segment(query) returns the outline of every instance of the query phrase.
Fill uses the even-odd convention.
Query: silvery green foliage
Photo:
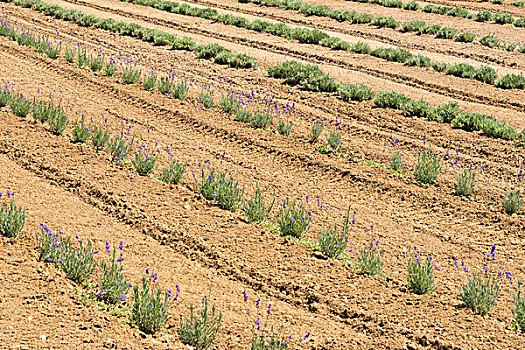
[[[206,199],[214,201],[219,207],[233,212],[239,208],[242,204],[244,190],[238,187],[238,182],[236,182],[231,174],[227,178],[225,172],[219,172],[217,175],[214,168],[210,170],[207,176],[204,173],[204,168],[201,171],[200,181],[194,176],[197,192],[201,193]]]
[[[311,222],[311,213],[301,206],[303,205],[297,206],[293,200],[290,204],[289,200],[285,200],[276,218],[280,231],[280,235],[285,236],[290,236],[296,238],[301,238],[303,234],[309,230]]]
[[[358,265],[362,273],[366,274],[371,276],[380,274],[382,269],[382,263],[381,259],[384,248],[378,249],[379,241],[375,241],[374,238],[370,240],[370,245],[365,246],[360,249],[360,254],[358,258]]]
[[[257,183],[256,192],[254,197],[250,198],[247,203],[244,204],[244,210],[247,220],[251,223],[258,223],[262,222],[266,220],[273,207],[275,200],[275,196],[270,205],[267,208],[259,186]]]
[[[84,125],[84,119],[83,115],[79,123],[78,119],[77,122],[76,120],[72,132],[72,136],[71,141],[74,143],[87,143],[90,138],[90,131],[88,127]]]
[[[510,215],[518,212],[521,207],[523,203],[523,201],[521,198],[521,191],[519,190],[514,190],[516,191],[511,191],[508,193],[506,193],[503,202],[503,207],[506,213]]]
[[[152,288],[150,286],[153,282],[145,276],[143,276],[141,285],[135,285],[133,290],[134,294],[134,298],[131,307],[131,313],[130,317],[133,324],[135,324],[143,333],[152,334],[160,330],[167,320],[167,307],[169,296],[168,292],[165,292],[163,296],[160,287],[156,291]]]
[[[323,123],[318,120],[316,120],[315,124],[313,124],[311,128],[310,139],[311,142],[316,142],[319,138],[323,130]]]
[[[159,179],[163,182],[170,184],[178,184],[182,179],[186,170],[187,166],[187,162],[181,165],[180,163],[175,160],[173,160],[171,164],[167,167],[163,167],[161,174],[159,174]]]
[[[141,176],[146,176],[152,173],[155,169],[156,157],[152,156],[148,156],[145,152],[139,150],[139,151],[135,152],[134,157],[131,161],[133,167],[137,173]]]
[[[289,136],[292,132],[293,128],[293,126],[291,123],[287,123],[283,120],[279,120],[278,124],[276,125],[276,129],[278,133],[285,136]]]
[[[341,140],[342,136],[340,132],[338,132],[330,131],[329,135],[327,137],[328,144],[329,144],[331,148],[334,152],[338,152],[342,150],[342,142]]]
[[[17,238],[21,235],[23,228],[25,224],[25,210],[20,207],[17,207],[14,202],[14,199],[11,199],[9,206],[2,204],[0,208],[0,232],[3,236],[11,238]]]
[[[420,257],[417,253],[413,256],[410,256],[408,262],[408,274],[407,283],[410,290],[416,294],[420,295],[425,294],[430,294],[435,290],[433,274],[434,267],[429,256],[424,261],[420,261]]]
[[[393,170],[399,172],[403,170],[403,161],[400,152],[397,152],[392,155],[392,157],[390,167]]]
[[[468,196],[472,194],[474,190],[475,175],[475,171],[469,171],[465,170],[457,175],[455,184],[454,185],[455,193],[460,196]]]
[[[460,292],[460,297],[467,307],[471,309],[474,313],[482,315],[487,315],[492,309],[494,307],[499,294],[499,286],[495,277],[493,276],[487,276],[483,277],[477,276],[475,272],[472,277],[468,281],[468,282],[459,288]]]
[[[123,260],[121,251],[121,256],[117,259],[116,253],[116,249],[115,247],[107,262],[102,258],[101,265],[101,272],[99,282],[100,291],[97,295],[99,299],[101,299],[110,304],[118,304],[126,295],[130,285],[124,277],[122,273],[122,265],[118,264]],[[122,242],[120,247],[122,249]]]
[[[91,140],[97,152],[100,150],[105,148],[109,140],[110,136],[108,129],[105,127],[94,125],[91,130],[90,132],[91,136]]]
[[[337,223],[334,224],[333,230],[329,228],[325,230],[321,230],[318,240],[319,246],[321,250],[328,258],[332,259],[336,259],[346,248],[348,240],[347,235],[348,230],[349,226],[349,221],[350,207],[349,205],[345,218],[344,224],[341,232],[338,231]]]
[[[204,297],[202,310],[200,315],[195,314],[194,311],[193,304],[190,304],[190,318],[181,322],[179,327],[180,333],[180,338],[182,343],[188,345],[197,350],[205,350],[211,348],[216,335],[221,325],[222,316],[222,312],[217,310],[214,303],[209,311],[208,302],[208,298]]]
[[[415,176],[417,180],[424,184],[431,184],[435,182],[440,173],[441,169],[440,160],[436,153],[432,149],[424,149],[420,151],[415,171]]]
[[[513,322],[515,327],[522,332],[525,332],[525,298],[521,298],[521,283],[522,282],[518,281],[517,293],[513,295],[514,302],[515,308],[511,310],[513,317]]]

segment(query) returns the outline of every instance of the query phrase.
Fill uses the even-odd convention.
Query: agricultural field
[[[525,277],[525,2],[519,1],[289,0],[0,0],[0,348],[5,349],[446,349],[517,349],[525,347],[525,297],[520,290]]]

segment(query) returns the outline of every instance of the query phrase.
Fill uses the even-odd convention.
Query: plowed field
[[[129,23],[192,39],[198,45],[216,44],[259,61],[258,69],[232,68],[184,51],[56,18],[11,1],[0,3],[4,19],[63,47],[55,60],[7,37],[0,35],[0,77],[10,89],[30,101],[51,99],[64,107],[70,123],[60,136],[49,132],[49,126],[35,120],[31,113],[25,117],[16,116],[11,106],[0,107],[0,202],[7,205],[6,190],[13,191],[16,204],[27,211],[23,234],[17,239],[0,236],[0,349],[101,349],[186,349],[179,336],[179,323],[188,317],[191,302],[199,313],[205,296],[222,312],[222,322],[211,349],[249,349],[254,331],[258,311],[268,328],[281,329],[290,349],[524,349],[525,337],[514,325],[512,311],[518,281],[525,280],[525,207],[512,216],[503,212],[502,200],[510,190],[524,190],[525,140],[488,137],[483,131],[468,131],[427,119],[407,117],[400,110],[379,108],[372,101],[346,102],[335,93],[307,91],[270,76],[266,68],[290,60],[316,65],[338,83],[365,84],[376,93],[394,91],[435,106],[455,100],[463,111],[490,114],[520,131],[525,128],[525,89],[504,89],[478,81],[443,74],[430,68],[405,65],[350,51],[339,51],[213,21],[116,0],[47,0],[43,2],[102,18]],[[92,241],[97,261],[106,256],[106,241],[113,247],[123,242],[122,272],[132,285],[139,284],[147,268],[159,273],[155,288],[181,290],[179,299],[168,304],[168,318],[163,330],[147,336],[129,321],[129,310],[118,315],[83,297],[92,289],[97,292],[100,264],[91,277],[92,287],[77,285],[53,264],[39,260],[35,235],[42,224],[66,235]],[[188,0],[190,6],[209,7],[254,21],[259,19],[324,31],[353,45],[360,41],[376,47],[399,47],[447,64],[468,63],[477,68],[489,65],[499,76],[525,71],[525,53],[488,48],[478,43],[464,43],[316,16],[307,16],[296,11],[228,0]],[[389,16],[401,22],[420,20],[474,33],[478,37],[492,33],[502,40],[525,45],[525,28],[355,2],[324,0],[319,3],[334,9]],[[301,241],[316,241],[322,230],[342,225],[349,205],[351,226],[347,233],[349,261],[327,259],[322,252],[280,235],[276,220],[285,200],[296,202],[311,212],[312,223]],[[265,224],[249,224],[242,207],[230,212],[197,192],[196,181],[211,168],[231,174],[243,190],[246,203],[260,186],[267,204],[275,197],[275,204]],[[72,142],[73,128],[83,115],[87,126],[104,125],[114,137],[124,130],[134,137],[129,159],[113,162],[109,150]],[[461,301],[459,289],[474,274],[494,274],[501,289],[495,306],[487,316],[476,315]],[[231,91],[278,109],[271,126],[261,129],[235,120],[218,102]],[[415,295],[407,284],[407,262],[415,245],[420,256],[432,256],[435,290],[432,294]],[[186,78],[189,88],[184,101],[144,88],[142,82],[150,71],[173,74],[176,83]],[[113,78],[66,60],[66,47],[117,60],[117,70]],[[436,182],[427,186],[418,183],[413,174],[420,149],[434,149],[441,161],[441,173]],[[373,239],[381,241],[383,269],[378,277],[359,272],[359,251]],[[428,3],[510,12],[514,17],[525,17],[525,8],[472,1],[429,1]],[[129,163],[134,153],[143,150],[157,156],[155,172],[141,177]],[[466,168],[476,172],[474,193],[468,197],[453,194],[456,176]],[[173,160],[189,163],[181,183],[168,185],[157,176]],[[143,74],[136,84],[122,83],[119,63],[127,59]],[[341,132],[342,151],[319,152],[330,132]],[[389,170],[392,155],[401,150],[405,169],[399,174]],[[311,126],[322,119],[324,132],[316,143],[310,140]],[[275,131],[280,118],[294,126],[289,137]],[[205,108],[200,93],[213,90],[214,107]],[[127,309],[133,301],[132,287],[120,307]],[[486,258],[495,244],[495,256]],[[254,304],[260,298],[260,310]]]

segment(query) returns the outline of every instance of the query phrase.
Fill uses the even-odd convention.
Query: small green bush
[[[72,136],[71,141],[74,143],[86,143],[89,141],[90,137],[90,132],[89,128],[85,126],[84,117],[83,115],[80,121],[76,120],[72,132]]]
[[[273,207],[275,200],[275,196],[268,208],[262,196],[262,192],[257,184],[255,195],[251,198],[243,206],[244,211],[247,219],[250,223],[261,223],[267,219]]]
[[[20,207],[17,207],[14,202],[14,199],[11,199],[9,207],[5,204],[2,204],[0,208],[0,234],[6,237],[11,238],[18,238],[22,233],[23,228],[25,224],[25,210]]]
[[[360,101],[358,102],[370,100],[374,98],[374,92],[367,86],[363,84],[362,85],[346,84],[340,84],[337,89],[339,96],[345,101]]]
[[[103,258],[101,262],[101,272],[99,280],[99,285],[100,291],[97,295],[99,299],[111,304],[116,304],[126,297],[129,285],[122,273],[122,265],[118,263],[121,262],[122,258],[117,258],[116,253],[116,249],[114,248],[107,264]]]
[[[465,305],[475,313],[483,316],[488,314],[490,311],[494,307],[499,294],[499,286],[495,277],[491,276],[485,277],[486,278],[478,277],[475,272],[472,278],[464,285],[460,287],[460,296]]]
[[[425,262],[421,262],[418,254],[416,253],[415,255],[408,258],[408,274],[407,283],[410,290],[414,293],[418,295],[426,294],[430,294],[434,292],[435,288],[434,283],[433,271],[434,267],[432,263],[432,257],[426,257]]]
[[[505,194],[505,196],[503,202],[503,206],[504,210],[507,214],[511,215],[518,212],[523,204],[523,200],[521,198],[521,191],[519,190],[514,190],[516,191],[511,191]]]
[[[490,48],[496,48],[498,47],[500,43],[500,39],[494,35],[493,34],[489,34],[482,37],[481,36],[480,43],[481,44]]]
[[[204,297],[203,306],[200,317],[194,314],[193,305],[190,303],[190,317],[188,320],[181,322],[179,327],[180,333],[180,339],[183,344],[188,345],[197,350],[206,350],[211,348],[216,335],[221,325],[222,316],[222,312],[216,310],[215,303],[209,311],[208,307],[208,298]]]
[[[372,238],[369,245],[365,246],[360,249],[360,254],[358,257],[358,265],[362,273],[372,276],[380,274],[382,269],[383,264],[381,258],[384,251],[384,248],[378,249],[379,242]]]
[[[503,42],[502,44],[501,42],[500,48],[506,51],[514,51],[516,49],[517,45],[516,43],[512,42]]]
[[[414,174],[417,180],[424,184],[430,184],[434,183],[437,179],[440,173],[441,169],[440,160],[437,154],[433,150],[429,148],[430,149],[424,149],[420,151]]]
[[[156,86],[158,77],[156,73],[152,70],[143,81],[143,85],[146,90],[153,90],[155,87]]]
[[[403,170],[403,161],[400,152],[397,152],[392,155],[390,167],[393,170],[399,172]]]
[[[231,173],[228,179],[225,172],[221,172],[217,175],[214,168],[210,170],[206,177],[204,173],[204,169],[202,169],[200,183],[194,175],[194,179],[196,184],[196,191],[202,194],[204,198],[214,201],[220,208],[233,212],[239,208],[242,204],[244,190],[238,187],[238,182],[235,181]]]
[[[293,125],[293,124],[285,122],[284,120],[279,120],[279,121],[276,126],[276,129],[278,133],[284,136],[288,136],[292,133]]]
[[[475,20],[479,22],[486,22],[491,20],[493,16],[492,17],[492,13],[488,10],[482,10],[484,11],[479,11],[475,16]]]
[[[143,332],[149,334],[154,334],[162,328],[167,319],[167,307],[169,296],[168,292],[165,292],[163,297],[160,287],[156,291],[149,286],[155,281],[142,276],[142,286],[136,285],[134,287],[134,298],[131,306],[130,321],[134,324]]]
[[[120,134],[111,138],[108,142],[108,150],[110,151],[111,157],[112,162],[119,162],[124,161],[127,157],[132,148],[133,140],[129,141],[125,138],[123,133]]]
[[[457,31],[455,28],[447,27],[442,27],[436,34],[436,38],[439,39],[454,39],[457,33]]]
[[[333,230],[329,228],[325,230],[321,230],[318,240],[319,246],[324,255],[331,259],[337,259],[340,255],[346,248],[348,241],[347,232],[348,234],[349,222],[350,207],[349,205],[345,218],[344,224],[341,232],[338,231],[337,223],[334,224]]]
[[[514,19],[512,15],[506,12],[501,12],[503,13],[497,13],[494,15],[494,19],[496,23],[501,24],[506,24],[513,23],[514,21]]]
[[[419,32],[421,28],[423,28],[427,23],[423,21],[417,20],[414,20],[410,21],[402,23],[401,27],[401,31],[404,32]]]
[[[495,82],[495,86],[499,88],[506,89],[524,89],[525,87],[525,76],[522,74],[518,75],[512,74],[508,74],[503,76]]]
[[[209,109],[213,108],[214,105],[213,92],[212,90],[202,90],[200,93],[199,97],[199,101],[204,105],[205,109],[209,110]]]
[[[145,152],[139,150],[139,151],[135,152],[134,157],[131,161],[133,167],[137,173],[141,176],[146,176],[152,173],[155,169],[155,164],[157,157],[152,156],[148,156]]]
[[[525,298],[521,298],[521,283],[522,282],[518,281],[517,293],[513,294],[514,304],[514,308],[511,310],[513,318],[513,323],[516,329],[521,331],[522,333],[525,332]]]
[[[340,132],[336,131],[330,131],[329,135],[327,136],[327,140],[329,145],[333,151],[334,152],[340,152],[342,149],[342,135]]]
[[[109,140],[110,136],[110,134],[107,128],[108,127],[97,126],[99,125],[94,125],[91,130],[90,134],[91,136],[91,140],[94,147],[97,152],[102,149],[105,148]]]
[[[370,44],[368,44],[364,42],[357,42],[351,49],[352,52],[360,54],[370,54],[371,50],[372,51],[369,45]]]
[[[319,138],[323,130],[323,123],[318,120],[316,120],[315,124],[313,124],[311,128],[310,139],[311,142],[316,142]]]
[[[136,68],[136,63],[134,64],[129,64],[123,65],[123,68],[121,78],[122,82],[126,84],[134,84],[138,82],[142,74],[141,70]]]
[[[475,175],[475,171],[469,171],[465,170],[457,175],[455,185],[454,183],[455,194],[461,196],[468,196],[472,194],[474,190]]]
[[[174,159],[169,166],[163,168],[161,174],[157,177],[163,182],[169,184],[178,184],[182,179],[186,171],[187,165],[187,161],[182,165]]]
[[[457,33],[454,37],[454,41],[459,42],[463,42],[470,43],[474,41],[476,37],[476,35],[472,33],[468,32],[459,32],[461,33]]]
[[[401,109],[403,105],[409,102],[409,98],[402,94],[398,93],[391,91],[393,92],[384,92],[377,94],[374,100],[375,105],[381,108]]]
[[[23,118],[27,117],[27,116],[32,109],[32,103],[31,101],[26,99],[22,94],[19,94],[11,100],[11,106],[10,104],[11,109],[15,115],[16,115]]]
[[[296,204],[293,200],[290,204],[288,201],[285,201],[280,209],[278,214],[276,218],[277,223],[279,227],[281,236],[290,236],[296,238],[301,238],[303,234],[307,232],[310,227],[311,221],[311,214],[305,210],[302,206],[296,207]]]

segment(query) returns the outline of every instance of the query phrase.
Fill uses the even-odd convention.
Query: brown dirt
[[[278,202],[285,197],[301,200],[313,210],[314,224],[307,237],[314,240],[321,229],[341,220],[349,203],[357,213],[355,229],[349,234],[350,247],[356,252],[371,236],[364,229],[374,224],[374,234],[385,248],[385,279],[357,275],[350,266],[324,260],[304,246],[285,241],[262,226],[248,225],[241,211],[233,213],[221,210],[194,193],[191,174],[176,186],[167,186],[152,177],[139,177],[128,167],[111,164],[107,153],[71,144],[66,136],[54,137],[38,123],[16,117],[7,109],[0,110],[0,191],[15,190],[18,204],[28,209],[24,235],[17,241],[1,238],[0,276],[0,344],[7,348],[117,347],[122,348],[180,348],[177,326],[181,315],[186,315],[189,302],[196,303],[209,292],[225,316],[216,344],[219,349],[248,348],[252,320],[242,299],[242,291],[275,303],[272,324],[281,325],[297,339],[310,330],[313,336],[303,347],[322,349],[422,349],[519,348],[525,339],[509,327],[512,296],[504,287],[495,310],[486,318],[474,315],[459,302],[457,287],[468,277],[454,268],[452,257],[464,260],[471,271],[482,268],[484,254],[497,243],[496,271],[500,265],[523,280],[523,217],[503,215],[500,199],[525,163],[524,151],[513,143],[423,120],[403,118],[398,112],[373,108],[371,103],[348,104],[334,97],[284,86],[259,71],[234,70],[198,59],[189,53],[171,51],[132,39],[51,19],[27,9],[4,4],[7,14],[51,33],[60,28],[60,36],[71,42],[82,41],[109,54],[128,53],[161,71],[171,69],[193,82],[211,84],[220,96],[223,77],[238,91],[257,89],[272,94],[280,104],[296,102],[293,139],[253,129],[219,111],[203,112],[196,98],[201,89],[193,87],[184,103],[77,68],[63,59],[49,60],[0,36],[0,75],[29,97],[36,96],[38,89],[68,103],[71,119],[82,112],[100,122],[106,116],[111,127],[118,130],[122,119],[149,147],[169,145],[175,159],[188,160],[190,170],[199,171],[199,164],[209,159],[212,166],[231,171],[250,197],[258,182],[268,195],[275,190]],[[284,60],[286,55],[322,65],[323,70],[346,81],[357,82],[427,98],[431,102],[448,101],[452,95],[470,110],[496,111],[499,118],[523,128],[523,92],[499,90],[489,86],[409,68],[349,54],[339,55],[324,49],[251,33],[245,42],[246,31],[121,3],[106,1],[82,7],[83,12],[115,18],[194,37],[197,42],[217,42],[260,59],[263,68]],[[117,317],[82,304],[70,281],[52,266],[37,262],[34,235],[41,222],[72,235],[91,238],[102,252],[105,242],[125,241],[125,273],[136,284],[147,266],[159,270],[161,288],[181,286],[184,303],[170,306],[169,333],[146,337]],[[398,138],[407,158],[407,171],[414,170],[414,145],[423,146],[423,137],[441,154],[459,149],[459,164],[454,168],[445,163],[437,185],[423,188],[387,173],[384,169],[366,165],[356,159],[388,164],[393,150],[388,145],[390,137]],[[442,271],[436,272],[437,289],[434,295],[418,297],[406,290],[406,263],[401,252],[416,244],[422,253],[431,254]],[[319,116],[332,121],[336,116],[344,121],[343,142],[347,158],[319,154],[307,140],[312,121]],[[451,195],[457,168],[472,165],[478,172],[476,193],[470,201]],[[162,151],[159,161],[163,167],[170,158]],[[314,203],[318,197],[326,209],[320,210]]]

